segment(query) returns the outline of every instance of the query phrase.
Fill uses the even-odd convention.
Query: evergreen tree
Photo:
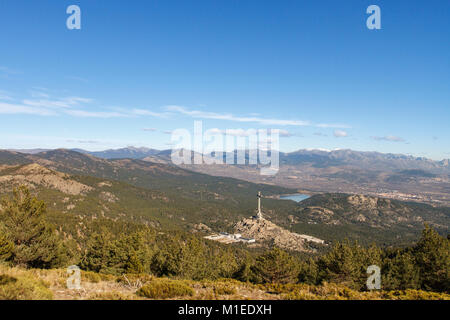
[[[433,229],[427,225],[426,225],[421,237],[413,250],[413,254],[415,257],[416,263],[420,271],[420,278],[423,289],[428,290],[443,291],[450,292],[450,242],[447,238],[442,237]]]
[[[26,187],[22,186],[13,190],[13,195],[12,199],[5,198],[1,200],[0,215],[0,220],[8,231],[10,238],[14,245],[10,259],[15,265],[38,268],[50,268],[62,265],[67,257],[64,253],[64,249],[61,241],[57,236],[55,228],[46,222],[44,217],[46,210],[44,202],[38,200],[30,194],[29,190]]]
[[[128,236],[123,236],[119,239],[117,247],[118,250],[122,251],[121,255],[126,261],[124,268],[127,273],[150,273],[150,265],[153,254],[153,250],[151,247],[151,243],[152,237],[150,237],[149,233],[145,231],[140,232],[136,232]]]
[[[286,252],[280,249],[276,248],[268,252],[259,256],[256,260],[255,264],[252,268],[252,272],[254,273],[257,282],[268,283],[289,283],[296,282],[298,275],[298,265],[295,259]]]
[[[111,267],[116,263],[115,254],[115,244],[112,235],[107,229],[103,228],[97,233],[95,233],[90,236],[86,246],[87,247],[81,261],[81,268],[92,271],[106,273],[119,273]]]
[[[252,266],[249,261],[244,261],[246,262],[242,263],[238,270],[233,274],[232,278],[236,279],[243,282],[248,282],[253,280],[254,278],[253,272],[252,270]]]
[[[351,245],[348,240],[335,245],[330,252],[319,258],[317,265],[319,270],[318,273],[318,282],[322,282],[324,281],[338,283],[342,284],[357,290],[364,290],[366,286],[367,274],[367,268],[371,265],[377,265],[381,267],[382,257],[382,250],[373,245],[367,249],[364,248],[357,243]]]
[[[1,223],[0,225],[0,262],[8,260],[12,255],[13,249],[14,249],[14,245],[6,231],[6,229]]]
[[[318,275],[318,268],[317,263],[312,259],[307,260],[309,261],[302,261],[300,264],[299,271],[298,282],[303,283],[311,284],[313,285],[317,283]]]
[[[232,278],[236,279],[243,282],[248,282],[253,281],[255,277],[252,270],[252,265],[254,264],[254,260],[252,256],[248,253],[246,253],[245,256],[240,264],[237,268],[235,272],[232,276]]]
[[[384,264],[381,272],[382,278],[382,288],[385,290],[395,290],[418,289],[420,288],[419,270],[415,263],[414,256],[407,250],[400,250],[396,249],[389,257],[385,258]]]

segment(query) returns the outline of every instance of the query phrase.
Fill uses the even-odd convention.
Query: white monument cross
[[[258,192],[258,196],[257,194],[258,200],[258,208],[257,217],[258,219],[262,219],[263,217],[262,218],[261,205],[261,196],[262,198],[261,192]]]

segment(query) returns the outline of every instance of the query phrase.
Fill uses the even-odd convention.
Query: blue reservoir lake
[[[284,195],[280,196],[280,199],[285,200],[292,200],[298,202],[300,202],[304,200],[309,198],[311,196],[304,194],[294,194],[290,195]]]

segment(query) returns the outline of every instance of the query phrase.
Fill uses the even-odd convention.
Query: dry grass
[[[138,295],[144,297],[152,299],[166,299],[182,297],[193,296],[195,292],[193,288],[189,284],[189,283],[182,280],[160,279],[155,279],[140,288],[137,292]]]
[[[53,299],[53,293],[49,288],[50,284],[28,272],[18,268],[10,268],[0,265],[0,300],[49,300]]]
[[[60,300],[129,300],[146,299],[180,299],[203,300],[256,300],[279,299],[302,300],[380,300],[384,299],[393,300],[450,300],[449,294],[429,292],[418,290],[388,291],[359,292],[340,285],[326,283],[320,286],[314,286],[303,284],[267,285],[255,285],[231,279],[220,279],[213,281],[206,280],[202,281],[179,280],[160,278],[144,274],[126,274],[118,277],[82,271],[81,291],[68,289],[66,283],[68,276],[65,269],[54,269],[50,270],[11,268],[0,264],[0,299],[14,300],[18,299],[37,300],[53,299]]]

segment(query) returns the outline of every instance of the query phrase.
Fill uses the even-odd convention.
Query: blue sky
[[[344,0],[340,1],[235,1],[231,0],[161,1],[42,0],[38,1],[0,0],[0,118],[0,148],[80,148],[95,150],[133,145],[169,149],[170,131],[179,128],[193,129],[193,120],[202,120],[204,128],[239,129],[277,128],[283,130],[280,146],[282,152],[310,148],[333,149],[337,148],[410,154],[437,159],[450,158],[450,1],[414,1]],[[66,8],[73,4],[79,5],[82,13],[82,30],[68,30]],[[368,30],[366,9],[371,3],[381,7],[381,30]]]

